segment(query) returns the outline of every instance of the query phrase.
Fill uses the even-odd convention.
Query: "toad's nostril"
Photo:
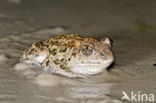
[[[101,56],[105,56],[105,53],[103,52],[102,51]]]

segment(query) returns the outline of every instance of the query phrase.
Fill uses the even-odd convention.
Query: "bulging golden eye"
[[[81,50],[82,54],[86,56],[90,56],[93,52],[94,50],[94,46],[93,45],[89,43],[86,43],[82,45]]]

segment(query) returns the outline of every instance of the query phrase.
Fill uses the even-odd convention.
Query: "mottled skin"
[[[111,43],[109,39],[107,38],[103,38],[99,41],[93,38],[89,37],[81,37],[75,34],[67,34],[69,35],[64,35],[52,37],[47,40],[38,42],[32,44],[32,46],[26,50],[24,52],[21,58],[21,61],[30,64],[34,64],[38,66],[44,70],[47,71],[54,73],[60,74],[71,78],[78,77],[85,77],[91,75],[97,74],[102,72],[113,62],[114,58],[112,53],[110,49],[111,47]]]

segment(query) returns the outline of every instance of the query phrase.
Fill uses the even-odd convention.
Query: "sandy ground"
[[[114,0],[43,0],[1,0],[0,3],[0,103],[124,103],[156,103],[156,97],[155,98],[155,102],[145,101],[134,101],[121,101],[124,91],[130,96],[132,91],[137,94],[136,99],[143,94],[152,95],[156,96],[156,67],[154,64],[156,64],[156,13],[156,1],[154,0]],[[114,42],[113,50],[116,58],[115,61],[115,65],[107,71],[101,74],[91,77],[87,80],[79,79],[69,79],[56,75],[44,73],[38,69],[19,63],[19,58],[25,48],[29,47],[33,42],[46,39],[51,36],[63,34],[64,33],[78,33],[85,36],[92,36],[96,38],[106,37],[110,37]]]

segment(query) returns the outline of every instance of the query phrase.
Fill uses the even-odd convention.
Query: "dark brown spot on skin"
[[[71,41],[68,46],[70,48],[74,47],[75,46],[75,42],[73,41]]]
[[[68,61],[72,60],[70,59],[72,58],[68,58]]]
[[[31,53],[34,52],[35,49],[33,47],[29,52],[29,54],[33,54]]]
[[[44,45],[43,41],[38,42],[41,43],[39,44],[43,46]]]
[[[54,49],[50,51],[50,55],[51,54],[55,56],[57,53],[57,51],[58,50]]]
[[[53,45],[58,46],[61,44],[57,41],[55,41],[54,40]]]
[[[68,68],[67,67],[63,65],[60,65],[60,68],[64,70]]]
[[[49,59],[46,63],[46,66],[50,65],[49,64]]]
[[[61,59],[61,63],[62,62],[66,59]]]
[[[59,63],[59,61],[55,60],[53,61],[57,66]]]
[[[36,48],[37,47],[40,47],[41,46],[40,43],[35,43]]]
[[[36,49],[33,48],[29,51],[32,52]]]
[[[41,48],[41,51],[43,51],[43,48]]]
[[[72,56],[76,57],[76,53],[72,53]]]
[[[50,46],[47,44],[43,45],[48,48]]]

